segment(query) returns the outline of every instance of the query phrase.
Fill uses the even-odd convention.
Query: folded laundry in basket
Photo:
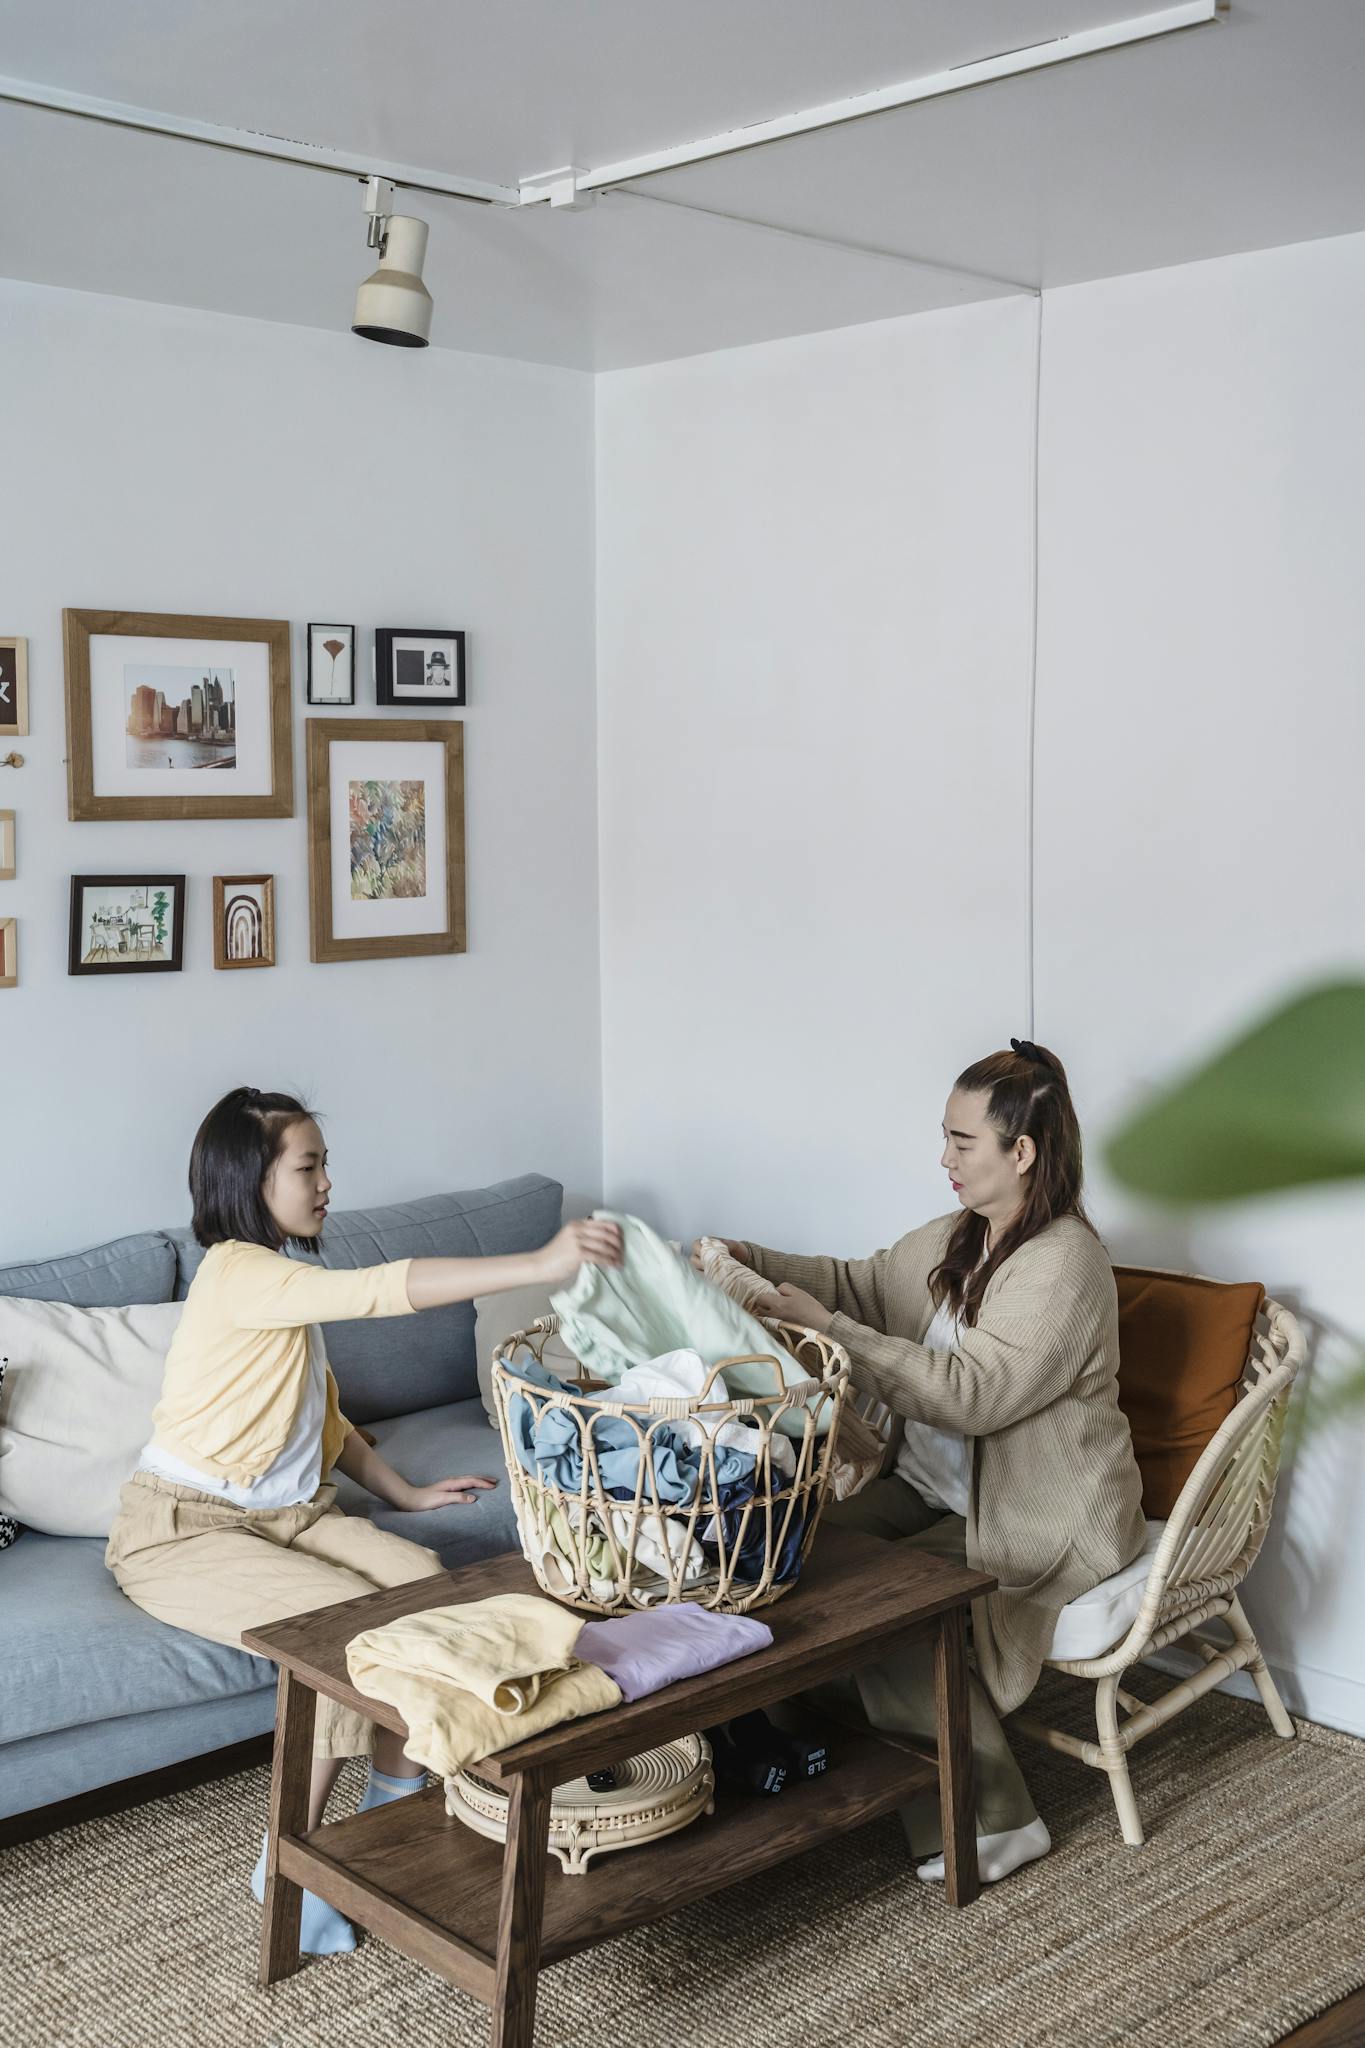
[[[444,1777],[561,1722],[620,1704],[622,1693],[615,1682],[599,1665],[577,1661],[576,1644],[582,1625],[578,1617],[551,1600],[529,1595],[498,1595],[485,1600],[417,1611],[355,1636],[347,1646],[347,1672],[357,1689],[394,1707],[408,1727],[405,1755]]]
[[[575,1651],[583,1660],[597,1664],[617,1683],[626,1702],[641,1698],[681,1679],[716,1668],[771,1645],[772,1633],[765,1623],[743,1616],[717,1613],[694,1604],[673,1604],[583,1625]]]
[[[774,1361],[783,1386],[805,1381],[810,1375],[750,1313],[699,1274],[661,1238],[638,1218],[600,1210],[597,1216],[621,1225],[624,1263],[617,1269],[584,1264],[568,1287],[550,1296],[567,1346],[593,1375],[614,1384],[627,1369],[682,1347],[696,1351],[709,1366],[726,1361],[726,1378],[732,1394],[771,1395],[777,1390]],[[774,1426],[795,1437],[804,1434],[805,1416],[800,1409],[778,1416]],[[831,1403],[824,1399],[814,1406],[815,1428],[822,1433],[828,1426]],[[752,1355],[759,1361],[737,1366],[727,1361]]]

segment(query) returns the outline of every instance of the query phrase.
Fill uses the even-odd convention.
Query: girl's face
[[[1022,1138],[1012,1147],[1002,1147],[999,1134],[986,1116],[990,1098],[988,1091],[964,1092],[955,1090],[948,1099],[943,1127],[946,1144],[940,1161],[949,1174],[954,1193],[962,1207],[995,1220],[1007,1218],[1018,1207],[1023,1193],[1022,1180],[1033,1164],[1035,1149],[1031,1138]]]
[[[293,1122],[285,1132],[279,1152],[263,1183],[262,1192],[268,1211],[282,1238],[315,1238],[323,1228],[332,1183],[328,1177],[326,1152],[319,1126],[310,1118]]]

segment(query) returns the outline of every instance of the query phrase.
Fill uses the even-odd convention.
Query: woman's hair
[[[208,1113],[195,1136],[188,1170],[193,1205],[192,1228],[197,1242],[205,1248],[231,1239],[277,1249],[281,1238],[264,1198],[263,1183],[280,1153],[285,1134],[292,1125],[315,1114],[294,1096],[242,1086],[229,1092]]]
[[[928,1277],[935,1306],[949,1305],[965,1326],[974,1328],[987,1284],[1010,1255],[1060,1217],[1073,1216],[1094,1231],[1080,1198],[1083,1174],[1081,1135],[1063,1064],[1050,1050],[1027,1041],[1012,1041],[1012,1050],[995,1053],[968,1067],[955,1081],[956,1091],[988,1094],[987,1118],[1004,1151],[1025,1135],[1034,1141],[1036,1161],[1022,1182],[1023,1206],[1009,1228],[998,1235],[984,1263],[980,1263],[988,1225],[984,1217],[967,1209],[955,1221],[941,1262]]]

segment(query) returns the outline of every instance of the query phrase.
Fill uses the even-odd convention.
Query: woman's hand
[[[570,1281],[584,1263],[618,1269],[623,1261],[623,1242],[619,1224],[583,1218],[565,1225],[552,1241],[536,1255],[540,1279],[548,1286]]]
[[[834,1315],[811,1295],[789,1283],[783,1283],[775,1289],[757,1298],[753,1305],[754,1313],[774,1317],[821,1332],[827,1331]]]
[[[751,1264],[747,1243],[735,1240],[721,1239],[732,1258],[738,1263],[747,1267]],[[695,1240],[690,1262],[699,1273],[703,1271],[702,1257]]]
[[[457,1505],[470,1505],[476,1500],[478,1492],[494,1489],[499,1481],[488,1476],[466,1475],[446,1478],[422,1488],[404,1483],[404,1498],[394,1504],[407,1512]]]

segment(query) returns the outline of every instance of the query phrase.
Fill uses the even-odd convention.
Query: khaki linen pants
[[[932,1646],[926,1642],[891,1651],[882,1660],[806,1694],[811,1706],[837,1720],[905,1735],[932,1746],[937,1738]],[[965,1518],[931,1509],[912,1485],[893,1475],[876,1480],[850,1499],[827,1506],[824,1517],[829,1523],[874,1534],[888,1541],[888,1570],[894,1570],[895,1549],[905,1546],[928,1551],[965,1565]],[[968,1679],[978,1831],[991,1834],[1023,1827],[1038,1815],[993,1704],[974,1671]],[[918,1857],[940,1853],[942,1838],[937,1797],[930,1795],[913,1800],[899,1810],[912,1852]]]
[[[338,1509],[334,1485],[323,1484],[310,1502],[280,1509],[249,1510],[142,1471],[123,1486],[105,1560],[124,1593],[153,1617],[207,1639],[240,1649],[242,1631],[444,1571],[436,1553]],[[372,1752],[374,1726],[354,1711],[318,1695],[314,1745],[315,1757],[348,1757]]]

